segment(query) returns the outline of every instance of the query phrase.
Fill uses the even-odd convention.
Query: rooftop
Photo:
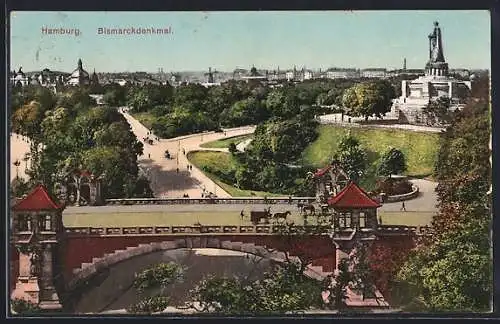
[[[61,208],[62,206],[56,203],[50,196],[47,189],[43,184],[39,184],[33,191],[24,198],[15,204],[12,209],[15,211],[25,211],[48,210],[53,210]]]
[[[335,196],[328,200],[328,205],[332,206],[335,208],[377,208],[381,206],[378,202],[369,197],[367,193],[356,184],[356,183],[351,181],[346,187]]]

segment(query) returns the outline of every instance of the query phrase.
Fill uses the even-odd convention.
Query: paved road
[[[145,168],[150,175],[151,185],[156,197],[166,197],[173,198],[182,197],[185,193],[192,197],[201,197],[203,187],[208,192],[214,193],[220,197],[230,197],[230,195],[212,181],[200,170],[193,166],[192,171],[186,170],[189,163],[186,157],[188,152],[197,150],[216,151],[227,151],[227,149],[209,149],[199,147],[202,143],[221,139],[228,137],[250,134],[254,132],[255,126],[249,126],[230,129],[226,129],[224,133],[217,133],[211,132],[179,137],[171,139],[161,139],[150,145],[142,141],[147,135],[149,131],[147,128],[129,114],[121,109],[119,109],[131,126],[132,130],[139,140],[143,142],[144,146],[144,153],[139,160],[140,165]],[[173,157],[170,161],[164,157],[164,154],[167,149]]]
[[[188,204],[184,205],[122,205],[96,206],[68,207],[64,210],[64,214],[107,213],[161,212],[165,211],[174,212],[203,212],[232,211],[239,212],[242,208],[251,209],[262,210],[267,206],[271,206],[272,212],[283,212],[288,210],[293,211],[297,209],[296,204],[274,204],[270,205],[262,204],[254,204],[250,205],[242,204]],[[405,202],[406,211],[419,212],[436,212],[437,197],[434,190],[437,183],[426,180],[418,179],[414,179],[410,181],[419,187],[419,197]],[[402,205],[401,201],[393,203],[386,203],[378,210],[386,212],[400,212]]]
[[[190,205],[144,205],[104,206],[88,206],[74,207],[76,206],[67,207],[64,211],[65,215],[75,214],[100,213],[137,213],[170,212],[214,212],[233,211],[238,214],[243,209],[248,209],[263,210],[266,208],[271,207],[271,213],[278,212],[283,212],[289,210],[294,212],[298,210],[295,204],[291,205],[287,204],[274,204],[270,205],[262,204],[254,204],[250,205],[244,204],[194,204]]]
[[[28,179],[28,177],[25,172],[26,166],[30,167],[29,166],[30,161],[24,161],[25,154],[29,152],[30,148],[29,139],[21,135],[14,133],[10,133],[10,176],[11,182],[18,174],[20,178]],[[19,167],[17,167],[13,164],[17,159],[20,163]]]
[[[434,190],[436,189],[437,183],[426,180],[420,179],[412,179],[411,182],[416,185],[419,189],[419,195],[414,199],[409,200],[405,201],[405,205],[406,211],[433,212],[437,211],[436,204],[437,206],[437,196]],[[386,203],[378,210],[390,212],[400,211],[402,206],[402,202],[396,202],[394,203]]]

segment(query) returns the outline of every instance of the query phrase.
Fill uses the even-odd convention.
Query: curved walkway
[[[211,151],[220,151],[227,152],[227,149],[210,149],[199,147],[202,143],[240,135],[252,134],[255,130],[255,126],[250,126],[228,129],[221,133],[209,132],[178,137],[170,139],[160,139],[160,141],[154,141],[153,145],[146,144],[142,139],[148,136],[149,130],[136,119],[121,108],[120,111],[131,126],[133,132],[144,145],[144,154],[139,159],[139,163],[145,170],[151,180],[151,185],[156,197],[168,197],[172,198],[181,197],[187,193],[191,198],[200,197],[204,189],[215,194],[220,197],[232,197],[208,177],[200,170],[193,165],[191,172],[187,168],[188,165],[192,165],[188,160],[186,156],[190,151],[196,151],[200,150]],[[173,158],[169,160],[163,156],[167,149]],[[153,133],[150,138],[155,136]]]
[[[411,179],[410,181],[419,188],[419,194],[416,198],[404,201],[406,211],[429,212],[433,212],[437,211],[437,195],[435,191],[437,184],[438,183],[422,179]],[[392,212],[400,212],[402,207],[402,202],[395,202],[391,203],[385,203],[380,207],[379,211]]]

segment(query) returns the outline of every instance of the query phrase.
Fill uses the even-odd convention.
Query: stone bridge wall
[[[281,251],[289,251],[293,255],[306,255],[312,259],[319,259],[326,258],[326,262],[333,265],[335,264],[335,248],[332,244],[329,236],[313,236],[306,238],[293,240],[293,242],[287,241],[281,237],[270,235],[213,235],[207,234],[195,235],[172,235],[80,235],[68,236],[63,244],[61,244],[59,252],[60,259],[64,260],[64,276],[66,280],[72,277],[74,270],[80,268],[83,263],[92,263],[94,259],[100,258],[119,250],[124,250],[144,244],[149,244],[155,242],[166,242],[180,240],[184,240],[186,248],[196,248],[206,247],[221,248],[217,246],[210,246],[209,242],[214,239],[222,241],[249,243]]]

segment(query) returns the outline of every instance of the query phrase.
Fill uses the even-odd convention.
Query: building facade
[[[387,77],[387,70],[384,68],[368,68],[360,71],[360,76],[366,78],[383,78]]]
[[[68,85],[72,86],[76,86],[89,85],[91,81],[89,73],[83,69],[82,61],[80,58],[78,61],[77,67],[71,74],[68,80]]]
[[[359,78],[360,75],[359,70],[352,68],[331,68],[326,71],[326,77],[330,79],[349,78]]]
[[[435,22],[433,33],[429,35],[429,59],[425,66],[425,74],[412,81],[403,80],[401,85],[402,93],[401,97],[396,99],[390,113],[399,117],[400,122],[415,123],[424,123],[426,118],[423,112],[423,108],[427,106],[431,101],[434,101],[441,97],[449,98],[451,102],[450,110],[460,108],[470,93],[471,85],[471,81],[460,81],[449,76],[449,69],[444,57],[441,30],[437,21]]]

